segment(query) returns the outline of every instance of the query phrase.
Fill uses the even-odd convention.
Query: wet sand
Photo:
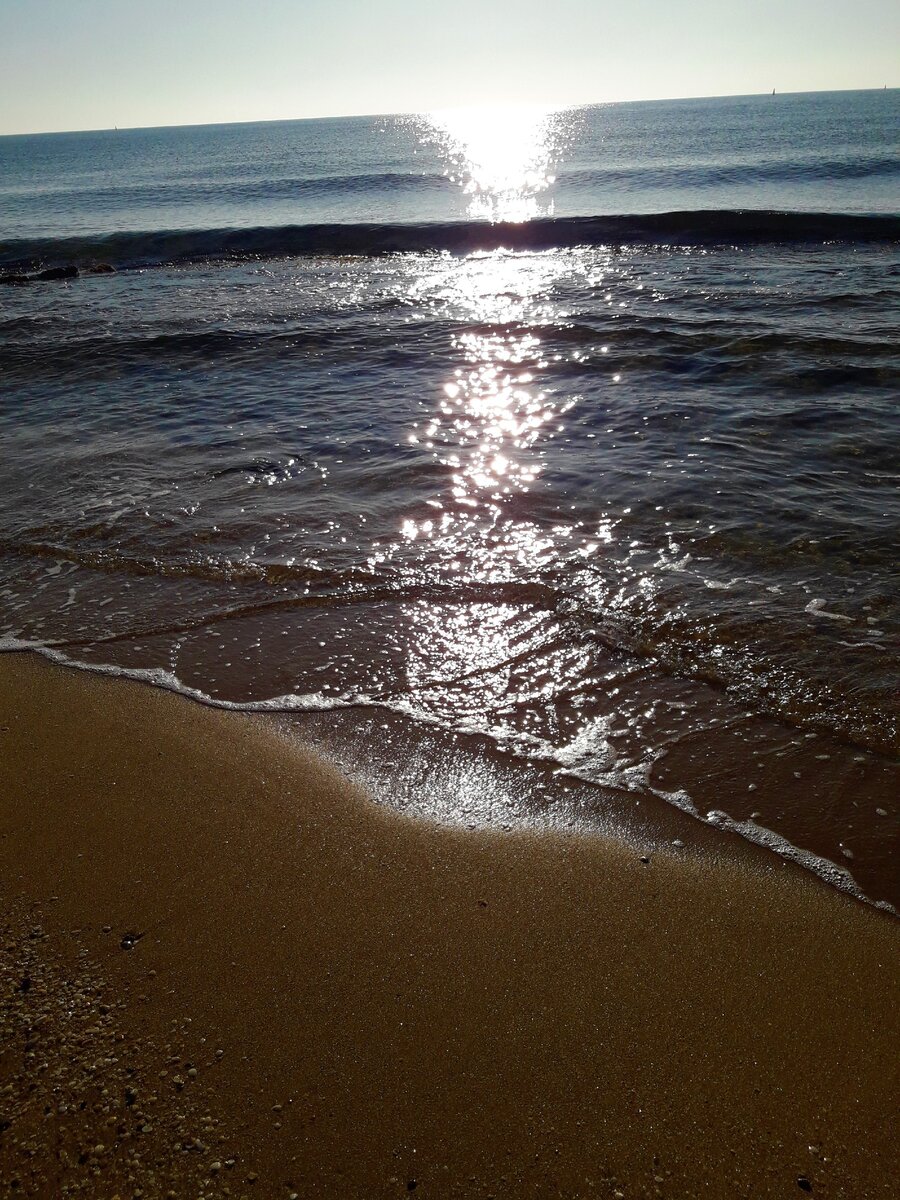
[[[147,687],[70,671],[20,654],[0,656],[0,995],[0,1190],[32,1196],[488,1197],[894,1196],[900,1166],[891,1127],[898,1100],[897,923],[768,856],[653,854],[647,863],[630,847],[598,836],[453,831],[382,810],[332,768],[296,748],[268,721],[210,709]]]

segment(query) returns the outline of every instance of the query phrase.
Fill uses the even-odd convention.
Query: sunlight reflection
[[[539,385],[546,366],[538,318],[562,266],[557,255],[511,255],[499,253],[471,256],[444,279],[445,264],[423,287],[444,304],[448,300],[477,322],[454,337],[460,364],[452,373],[428,421],[415,424],[408,441],[426,449],[451,472],[449,494],[433,504],[444,513],[438,520],[405,521],[401,533],[407,538],[447,539],[458,522],[492,526],[502,518],[505,501],[528,492],[543,470],[541,442],[560,428],[560,421],[575,399],[552,395]],[[523,523],[506,529],[507,549],[521,563]],[[546,535],[532,531],[536,558],[540,560]]]
[[[557,279],[568,268],[561,255],[516,255],[499,252],[440,261],[432,275],[417,284],[415,299],[457,319],[459,330],[452,339],[459,362],[443,385],[427,418],[414,424],[408,438],[446,469],[446,486],[428,501],[428,510],[404,518],[396,551],[413,547],[432,578],[498,587],[495,600],[447,606],[419,603],[406,607],[408,687],[426,709],[451,713],[470,727],[480,727],[486,719],[494,733],[514,731],[522,706],[534,703],[560,666],[553,646],[560,630],[554,617],[534,605],[528,587],[504,593],[505,586],[536,580],[559,563],[560,544],[582,536],[563,524],[545,527],[518,510],[542,474],[545,442],[558,433],[576,397],[556,394],[541,384],[547,364],[540,329]],[[515,666],[526,649],[532,665],[541,660],[543,647],[548,647],[547,677],[539,670],[524,676]]]
[[[612,770],[615,760],[612,711],[619,712],[618,673],[590,641],[578,636],[579,618],[569,605],[572,593],[589,594],[592,578],[603,578],[602,561],[615,550],[617,519],[595,512],[578,519],[574,505],[560,506],[542,474],[549,460],[565,471],[565,450],[551,448],[553,440],[571,436],[568,427],[581,396],[565,384],[583,373],[558,368],[563,359],[579,365],[585,353],[582,340],[561,335],[561,326],[579,319],[567,311],[567,298],[586,286],[606,287],[612,253],[569,251],[529,253],[500,251],[458,257],[448,254],[417,261],[408,285],[408,301],[443,339],[436,352],[447,365],[406,433],[410,448],[436,486],[398,516],[394,540],[373,545],[372,570],[391,562],[404,580],[426,586],[428,594],[404,601],[395,645],[403,704],[416,714],[456,728],[488,733],[510,750],[539,755],[552,745],[581,770],[588,753],[601,774]],[[461,796],[462,811],[472,812],[471,797]]]
[[[452,180],[460,185],[468,199],[467,211],[470,218],[520,222],[553,213],[553,203],[546,195],[555,181],[555,166],[571,133],[572,117],[551,109],[523,106],[457,109],[433,113],[426,117],[425,139],[436,143],[449,164],[447,173]]]

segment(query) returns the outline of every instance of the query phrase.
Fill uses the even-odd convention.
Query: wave
[[[600,343],[615,351],[618,371],[664,371],[696,378],[758,374],[791,385],[792,392],[827,391],[852,385],[892,388],[884,340],[865,331],[825,334],[812,330],[754,330],[737,337],[733,323],[723,319],[667,320],[635,313],[615,324],[587,313],[561,321],[522,322],[518,321],[479,322],[457,318],[421,320],[401,326],[392,343],[386,339],[384,325],[372,319],[378,309],[402,307],[403,297],[393,299],[377,298],[323,330],[336,311],[326,307],[314,317],[281,329],[201,328],[159,332],[124,326],[81,337],[60,339],[54,330],[39,340],[33,336],[33,323],[0,320],[0,370],[26,378],[62,372],[68,378],[83,369],[95,380],[104,374],[153,364],[240,361],[272,362],[302,354],[339,357],[351,351],[358,363],[367,354],[372,362],[407,355],[412,365],[421,361],[421,355],[461,334],[479,337],[520,337],[537,331],[548,346],[579,349],[581,353],[556,367],[562,377],[594,371],[601,356]],[[870,291],[870,305],[892,304],[896,296],[891,289]],[[21,402],[13,392],[0,396],[0,414]],[[820,408],[815,408],[810,425],[821,420]]]
[[[74,205],[100,210],[112,208],[123,203],[143,206],[256,201],[269,203],[301,197],[431,190],[454,190],[455,186],[447,175],[432,173],[428,174],[394,171],[365,173],[242,179],[203,178],[190,180],[175,178],[167,182],[121,184],[117,186],[69,186],[59,183],[32,190],[0,186],[0,197],[29,204],[37,202],[47,211],[67,210]]]
[[[727,185],[754,185],[779,182],[804,183],[829,183],[840,180],[887,178],[900,174],[900,160],[893,156],[874,154],[807,161],[791,158],[744,162],[739,161],[670,163],[665,162],[637,166],[601,167],[561,170],[556,181],[562,187],[577,189],[615,186],[627,188],[642,188],[658,186],[669,188],[712,188]]]
[[[898,753],[897,724],[893,693],[873,682],[863,694],[855,684],[848,688],[790,665],[791,635],[785,630],[779,651],[759,653],[768,640],[768,617],[745,618],[737,642],[727,619],[708,619],[702,632],[693,618],[673,618],[666,602],[629,613],[606,610],[587,599],[560,570],[551,568],[530,578],[485,581],[472,578],[432,579],[419,572],[375,574],[361,567],[334,568],[272,562],[235,561],[226,557],[178,558],[141,557],[113,547],[72,547],[49,541],[0,539],[0,556],[67,562],[86,570],[121,577],[149,577],[176,583],[263,586],[213,612],[204,611],[175,621],[151,621],[123,632],[74,631],[51,639],[54,646],[96,645],[182,635],[192,630],[286,612],[393,607],[424,603],[441,607],[504,606],[553,616],[566,624],[567,637],[592,652],[598,648],[649,666],[668,678],[696,681],[717,691],[737,695],[759,715],[767,715],[787,725],[832,736],[859,749],[889,756]],[[620,579],[613,565],[610,583]],[[805,611],[818,614],[822,605]]]
[[[632,767],[620,766],[603,771],[601,776],[566,752],[541,739],[525,735],[518,744],[480,729],[470,730],[518,758],[554,765],[563,777],[613,788],[627,794],[649,793],[705,823],[740,836],[813,873],[829,885],[876,909],[896,915],[897,909],[887,901],[868,896],[847,867],[798,846],[780,834],[751,820],[735,820],[720,809],[701,814],[685,792],[672,792],[652,786],[648,775],[655,756]],[[422,725],[444,728],[441,720],[403,699],[357,693],[334,696],[318,692],[284,694],[257,701],[231,701],[215,697],[180,680],[174,672],[161,668],[140,668],[100,662],[83,662],[60,646],[7,636],[0,638],[0,653],[31,653],[68,668],[149,685],[210,707],[227,711],[276,717],[289,714],[333,712],[341,710],[375,708],[408,717]],[[586,835],[596,831],[594,825],[573,813],[552,812],[520,818],[520,827],[574,828]]]
[[[333,197],[404,192],[457,191],[448,173],[385,170],[368,172],[236,178],[205,176],[150,182],[141,180],[110,186],[87,186],[57,181],[32,190],[17,186],[0,186],[0,196],[9,201],[40,205],[47,211],[69,211],[73,205],[98,212],[124,204],[138,206],[260,202],[266,204],[308,197]],[[754,185],[778,182],[825,183],[841,180],[888,178],[900,175],[900,160],[893,156],[881,154],[856,155],[806,161],[792,157],[761,161],[679,162],[563,168],[554,181],[564,190],[675,188],[714,188],[726,185]]]
[[[8,270],[25,270],[39,266],[87,266],[100,262],[122,268],[227,260],[287,257],[316,254],[370,256],[407,252],[467,253],[500,249],[530,251],[605,245],[698,246],[846,242],[888,243],[900,241],[900,216],[754,210],[720,210],[712,209],[645,214],[537,219],[521,223],[474,221],[399,224],[347,223],[182,230],[136,231],[51,239],[17,239],[0,242],[0,265]]]
[[[22,541],[1,537],[0,555],[20,555],[30,558],[69,562],[77,566],[110,574],[225,583],[261,583],[272,586],[303,586],[316,588],[314,595],[293,595],[249,607],[230,608],[222,619],[281,607],[337,607],[384,602],[426,601],[459,604],[487,603],[521,605],[553,611],[559,602],[559,594],[551,582],[536,580],[480,581],[476,579],[429,582],[392,577],[377,579],[366,568],[322,568],[305,565],[212,559],[167,561],[151,556],[141,557],[112,549],[71,547],[48,542]],[[234,468],[241,471],[254,469],[248,465]],[[151,636],[145,629],[140,636]]]

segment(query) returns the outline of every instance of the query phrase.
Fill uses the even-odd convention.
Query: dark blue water
[[[865,92],[617,105],[552,113],[506,112],[0,138],[0,261],[17,281],[0,288],[0,630],[8,647],[31,644],[66,660],[136,672],[215,701],[284,709],[375,708],[433,730],[463,732],[601,786],[623,807],[654,797],[787,852],[874,899],[896,899],[897,440],[900,92]],[[40,282],[33,274],[58,264],[77,267],[75,278]]]
[[[39,251],[45,239],[133,232],[276,228],[295,225],[450,222],[475,218],[516,221],[536,217],[587,217],[744,208],[811,213],[898,214],[900,179],[900,91],[824,93],[606,105],[558,112],[520,110],[302,121],[7,137],[0,139],[0,238]]]

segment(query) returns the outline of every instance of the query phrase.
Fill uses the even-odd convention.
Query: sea
[[[900,90],[875,90],[309,120],[0,137],[0,648],[148,681],[208,703],[275,714],[384,799],[416,815],[468,827],[577,829],[651,841],[660,853],[722,852],[753,843],[772,870],[791,862],[880,907],[898,906],[898,303],[900,295]]]

